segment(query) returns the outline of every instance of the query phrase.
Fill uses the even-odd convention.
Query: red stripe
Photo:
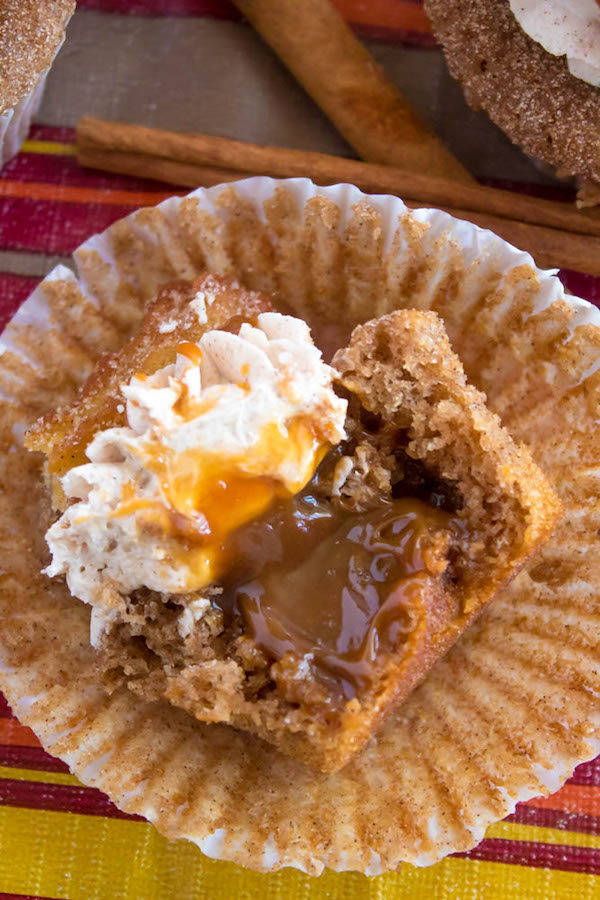
[[[591,874],[600,874],[600,850],[592,848],[571,846],[564,844],[554,845],[540,842],[522,841],[494,838],[486,838],[475,848],[467,853],[458,853],[453,855],[461,858],[536,867]]]
[[[61,760],[53,757],[40,747],[34,747],[0,744],[0,766],[13,768],[28,769],[69,774],[69,767]]]
[[[237,9],[225,0],[79,0],[79,8],[126,15],[139,15],[157,17],[165,16],[180,17],[206,17],[230,21],[241,21],[242,17]],[[349,23],[358,36],[367,40],[378,40],[415,45],[423,47],[437,47],[435,38],[430,34],[394,27],[388,27],[384,24],[371,26],[360,22],[355,23],[348,19]]]
[[[36,277],[23,276],[0,272],[0,332],[21,305],[31,293],[41,280]],[[3,696],[0,693],[0,717],[10,716],[10,710]]]
[[[0,892],[0,900],[56,900],[56,898],[42,897],[39,895],[25,895],[10,893],[6,893]]]
[[[154,206],[162,200],[170,198],[176,193],[172,187],[167,193],[154,190],[150,192],[128,190],[84,188],[65,184],[56,185],[52,184],[0,180],[0,196],[4,198],[19,199],[30,199],[58,204],[70,203],[92,205],[121,206]],[[179,192],[182,197],[184,192]]]
[[[365,40],[382,41],[387,41],[391,43],[397,43],[414,45],[424,48],[431,48],[438,49],[437,43],[433,35],[429,33],[423,33],[405,29],[374,25],[357,24],[350,22],[353,31],[361,38]]]
[[[19,746],[40,747],[39,740],[31,729],[21,724],[16,718],[10,717],[2,717],[0,720],[0,744],[8,746]]]
[[[78,8],[128,15],[167,16],[188,16],[209,17],[233,20],[241,20],[241,15],[233,5],[225,0],[79,0]]]
[[[600,277],[596,277],[565,269],[560,271],[559,276],[565,287],[569,292],[576,296],[583,298],[600,307]]]
[[[600,786],[600,755],[595,759],[580,765],[575,769],[573,776],[569,779],[568,783],[571,784],[593,786]]]
[[[11,716],[12,712],[4,695],[0,691],[0,716]],[[2,290],[4,282],[4,278],[10,278],[13,276],[7,276],[0,273],[0,293]]]
[[[0,247],[5,250],[26,250],[34,252],[52,254],[69,254],[90,236],[102,231],[115,221],[132,212],[135,206],[114,206],[106,204],[92,204],[58,203],[50,201],[25,198],[2,198],[0,202]]]
[[[524,802],[528,806],[543,809],[560,810],[595,817],[600,817],[600,790],[597,786],[567,784],[553,794],[543,797],[539,796]]]
[[[558,183],[554,184],[540,184],[536,183],[515,181],[507,179],[490,178],[489,177],[479,179],[480,184],[518,193],[555,201],[560,202],[575,202],[575,190],[570,186]]]
[[[514,814],[507,817],[506,821],[520,824],[538,826],[566,831],[590,834],[600,834],[600,818],[596,816],[548,808],[539,808],[518,804]]]
[[[167,188],[172,191],[173,185],[160,185],[157,181],[103,172],[99,170],[80,167],[74,156],[63,156],[29,152],[21,152],[6,164],[0,177],[0,181],[28,183],[39,183],[111,190],[146,191],[163,191]]]
[[[139,816],[132,816],[122,812],[100,790],[72,785],[59,785],[10,779],[0,779],[0,805],[42,810],[47,810],[125,819],[136,821],[145,821]]]

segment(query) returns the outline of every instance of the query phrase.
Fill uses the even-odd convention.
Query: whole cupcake
[[[75,8],[75,0],[0,0],[0,165],[4,163],[18,152],[41,102],[46,76],[64,39],[66,26]]]
[[[553,167],[559,176],[576,176],[579,186],[579,202],[583,205],[600,204],[600,5],[594,0],[434,0],[426,0],[425,4],[435,35],[442,44],[451,74],[460,81],[470,106],[485,110],[495,123],[530,155]]]

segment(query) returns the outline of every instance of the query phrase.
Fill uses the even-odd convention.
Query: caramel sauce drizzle
[[[195,343],[188,341],[182,341],[178,343],[176,350],[178,354],[183,356],[189,360],[194,366],[200,366],[203,358],[201,349]]]
[[[430,565],[432,540],[443,532],[446,538],[441,544],[447,549],[451,533],[456,530],[456,519],[450,514],[412,497],[383,501],[379,507],[366,513],[352,512],[317,496],[314,479],[300,495],[278,500],[260,519],[250,522],[229,536],[224,551],[228,561],[223,593],[217,602],[227,616],[241,615],[248,633],[272,662],[288,657],[308,663],[318,679],[335,694],[351,699],[371,682],[381,651],[398,649],[422,626],[430,604],[440,593],[443,574]]]

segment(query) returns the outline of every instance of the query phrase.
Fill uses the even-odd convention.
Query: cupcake
[[[377,874],[406,860],[422,866],[474,844],[519,801],[557,788],[580,762],[597,754],[597,650],[600,625],[596,491],[600,316],[587,302],[566,296],[558,278],[494,235],[436,210],[409,210],[396,198],[366,195],[348,185],[319,188],[307,180],[255,178],[173,199],[122,220],[75,251],[77,275],[60,266],[45,279],[8,326],[2,342],[2,529],[11,536],[0,602],[0,683],[17,715],[86,783],[102,788],[124,810],[146,816],[166,836],[191,840],[208,855],[267,871],[289,865],[317,875],[324,867]],[[352,646],[341,646],[330,616],[320,627],[335,631],[336,648],[309,633],[323,606],[320,583],[341,561],[356,578],[344,596]],[[366,567],[395,590],[379,595],[385,617],[357,635],[356,599]],[[339,727],[345,754],[315,766],[298,734],[327,749],[322,708]],[[371,663],[383,660],[395,698],[379,692]],[[214,472],[223,501],[212,505],[199,472]],[[306,554],[294,530],[302,517],[316,536]],[[259,422],[269,429],[269,441],[244,441]],[[391,643],[410,667],[387,667]],[[202,444],[202,467],[181,455]],[[247,665],[242,691],[231,663]],[[384,708],[375,708],[366,685],[375,685]],[[314,569],[297,587],[303,557]],[[247,631],[226,631],[246,615]],[[156,498],[162,490],[170,497],[170,511]],[[306,709],[321,710],[306,728]],[[279,565],[296,553],[292,571]]]
[[[495,123],[502,128],[513,142],[521,146],[527,153],[556,170],[558,176],[575,176],[580,187],[579,202],[583,205],[592,205],[600,201],[600,147],[598,141],[600,126],[600,5],[594,0],[481,0],[424,0],[436,37],[442,45],[451,74],[462,84],[468,102],[473,108],[485,110]]]
[[[0,4],[0,57],[2,61],[2,73],[0,93],[0,165],[4,163],[18,152],[41,103],[46,76],[64,39],[66,26],[75,8],[75,0],[3,0]]]
[[[52,560],[45,574],[65,577],[70,593],[91,606],[90,635],[103,681],[110,692],[123,685],[147,701],[166,700],[203,722],[227,724],[255,735],[318,771],[336,771],[345,766],[496,594],[549,537],[561,511],[559,501],[525,449],[517,447],[485,405],[485,398],[468,383],[436,313],[401,309],[357,327],[328,367],[302,319],[279,312],[275,298],[244,290],[227,278],[208,275],[164,287],[130,340],[117,353],[100,358],[75,401],[42,416],[25,435],[26,448],[43,452],[57,519],[45,535]]]

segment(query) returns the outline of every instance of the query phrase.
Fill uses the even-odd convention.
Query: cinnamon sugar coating
[[[342,385],[358,397],[363,407],[380,418],[381,423],[378,439],[389,444],[401,440],[403,453],[408,460],[422,463],[441,483],[450,485],[458,499],[458,510],[470,526],[471,540],[463,547],[459,565],[463,609],[467,614],[482,607],[551,533],[560,512],[559,500],[524,445],[517,446],[496,415],[487,410],[485,395],[468,383],[459,357],[453,352],[442,322],[436,313],[403,309],[355,328],[348,348],[336,352],[333,363],[340,373]],[[401,472],[394,477],[403,478],[407,463],[400,461]]]
[[[529,154],[555,167],[559,174],[580,176],[600,183],[600,89],[571,75],[565,58],[553,56],[526,34],[511,11],[508,0],[426,0],[425,5],[436,37],[442,44],[451,74],[463,85],[467,102],[475,109],[484,109],[496,124],[502,128],[514,143],[518,144]]]
[[[3,0],[0,4],[0,113],[13,107],[32,90],[40,77],[51,65],[58,47],[63,39],[66,23],[75,10],[75,0]]]

